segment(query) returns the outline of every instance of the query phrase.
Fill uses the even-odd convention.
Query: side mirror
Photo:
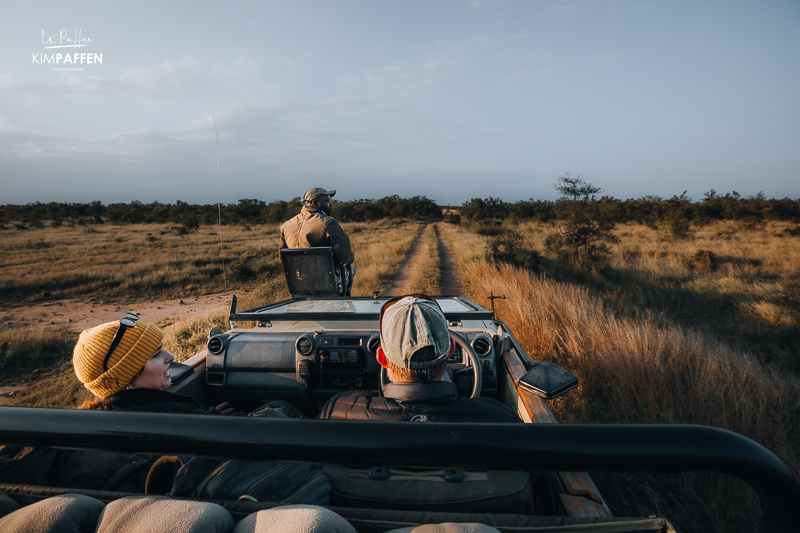
[[[577,387],[579,383],[577,377],[552,362],[541,362],[536,365],[520,378],[518,386],[545,399],[551,400]]]

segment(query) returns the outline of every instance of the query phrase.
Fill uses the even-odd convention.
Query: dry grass
[[[366,224],[343,224],[344,228],[350,235],[351,241],[356,257],[354,264],[357,270],[352,291],[352,296],[372,296],[374,291],[383,292],[390,283],[412,245],[420,230],[420,223],[401,223],[387,220]],[[352,227],[364,227],[362,231],[353,232]]]
[[[33,383],[35,386],[13,392],[13,395],[0,398],[0,404],[7,405],[54,407],[68,406],[75,408],[91,395],[74,376],[71,363],[72,351],[78,335],[70,332],[27,329],[0,332],[0,378],[5,386],[20,387]]]
[[[226,258],[226,278],[231,287],[238,287],[280,273],[280,264],[275,249],[277,245],[277,226],[266,226],[247,231],[237,227],[223,227],[223,244],[221,248],[217,228],[205,227],[194,233],[179,235],[167,225],[144,224],[119,226],[105,225],[83,229],[66,227],[39,229],[22,232],[9,229],[0,230],[0,295],[6,303],[76,296],[119,298],[123,296],[181,296],[219,290],[224,286],[221,256]]]
[[[581,387],[551,406],[557,418],[563,422],[620,423],[686,423],[716,426],[741,433],[768,447],[798,469],[800,465],[800,425],[796,422],[800,409],[800,382],[765,367],[750,355],[720,343],[700,331],[679,327],[648,311],[618,313],[586,287],[556,281],[504,265],[492,266],[481,257],[487,239],[444,224],[444,236],[453,248],[471,297],[479,302],[491,292],[509,295],[509,299],[497,303],[498,317],[508,323],[532,359],[555,361],[580,377]],[[682,531],[750,531],[758,528],[758,504],[751,490],[723,476],[689,474],[681,476],[600,476],[601,490],[617,513],[635,515],[659,514],[669,519]],[[676,271],[681,265],[676,261],[659,268]]]
[[[169,225],[150,224],[121,226],[105,225],[85,229],[65,227],[36,229],[23,232],[7,228],[0,231],[0,295],[5,303],[83,296],[114,299],[149,296],[180,297],[223,289],[226,280],[230,288],[269,286],[272,279],[282,279],[282,269],[277,252],[279,229],[277,225],[262,226],[247,230],[237,227],[223,227],[222,247],[215,227],[204,227],[193,233],[178,235]],[[350,236],[356,255],[357,272],[353,289],[354,294],[371,295],[373,290],[380,290],[392,276],[410,247],[420,225],[394,221],[380,221],[372,223],[351,223],[342,225]],[[252,296],[265,298],[252,306],[259,305],[281,295],[271,288]],[[223,256],[226,274],[223,278]]]
[[[432,295],[441,294],[441,276],[439,246],[434,224],[429,224],[425,229],[421,237],[419,252],[414,261],[407,266],[409,270],[407,279],[398,294],[424,293]]]
[[[222,288],[222,263],[219,259],[219,241],[213,229],[202,229],[197,233],[182,237],[170,234],[166,225],[101,227],[96,234],[70,228],[33,230],[22,235],[3,229],[3,249],[13,252],[5,255],[0,285],[6,292],[32,298],[43,295],[44,280],[49,280],[49,296],[53,298],[83,294],[113,298],[141,298],[167,290],[183,295]],[[77,334],[55,331],[23,330],[0,334],[0,379],[28,383],[37,367],[45,378],[36,382],[36,387],[8,399],[7,405],[75,407],[91,396],[75,378],[70,361]],[[289,298],[277,252],[278,228],[272,226],[247,230],[223,227],[229,288],[241,288],[238,309],[248,309]],[[343,224],[351,239],[356,255],[357,272],[353,295],[370,295],[390,281],[419,232],[420,224],[394,221]],[[229,329],[227,310],[158,323],[165,331],[164,345],[181,361],[204,349],[210,328]],[[231,279],[231,268],[240,274],[250,268],[255,277],[246,286]],[[192,264],[206,257],[213,258],[217,265],[204,270]],[[155,249],[141,243],[148,234],[160,236]],[[22,276],[23,270],[31,273],[17,288],[14,276]],[[85,270],[96,264],[89,283]],[[26,244],[32,239],[49,243],[53,245]],[[169,283],[150,281],[172,277]],[[270,265],[256,273],[257,265]],[[122,268],[126,275],[113,273]]]
[[[636,313],[646,310],[684,326],[703,331],[730,345],[741,346],[764,361],[800,374],[800,238],[787,231],[793,226],[783,223],[771,223],[759,230],[743,230],[732,222],[721,222],[694,230],[691,238],[675,240],[667,232],[633,224],[619,226],[615,231],[619,239],[605,265],[592,274],[570,270],[570,266],[553,260],[543,260],[539,271],[553,279],[587,285],[599,294],[620,313]],[[514,227],[524,235],[525,246],[544,255],[543,239],[558,229],[553,225],[526,223]]]

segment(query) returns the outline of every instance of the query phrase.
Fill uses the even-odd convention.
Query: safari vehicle
[[[229,400],[244,410],[271,400],[289,400],[311,419],[275,419],[47,409],[0,408],[0,443],[155,454],[317,463],[333,469],[330,508],[348,520],[359,532],[378,532],[427,523],[480,522],[504,531],[675,531],[666,520],[653,517],[614,517],[586,471],[667,472],[710,470],[739,476],[758,491],[763,509],[763,531],[797,531],[795,505],[800,502],[800,480],[789,467],[764,447],[737,434],[710,427],[679,425],[557,425],[545,401],[578,385],[570,374],[551,365],[530,360],[506,324],[496,319],[493,312],[461,296],[436,296],[458,346],[448,363],[463,395],[494,397],[515,409],[525,424],[403,423],[313,420],[321,404],[337,393],[351,389],[379,391],[385,381],[374,355],[380,342],[377,317],[388,297],[342,297],[336,294],[334,277],[308,285],[298,269],[286,268],[292,299],[239,312],[234,296],[230,312],[231,330],[210,332],[207,349],[174,368],[172,391],[191,396],[208,405]],[[58,494],[79,492],[108,502],[129,494],[39,486],[0,485],[0,490],[24,505]],[[278,503],[216,500],[237,519]],[[428,481],[406,484],[422,468]],[[511,473],[492,481],[492,472]]]

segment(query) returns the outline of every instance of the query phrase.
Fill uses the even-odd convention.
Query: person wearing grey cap
[[[392,421],[435,422],[521,422],[516,413],[501,402],[488,398],[467,398],[459,396],[457,386],[445,377],[447,360],[455,349],[455,342],[450,336],[447,322],[436,300],[424,295],[415,295],[390,299],[381,310],[379,324],[381,343],[376,355],[377,361],[385,368],[392,383],[384,387],[383,396],[367,391],[348,391],[333,397],[323,407],[317,418]]]
[[[336,194],[336,190],[327,190],[320,187],[316,187],[308,190],[303,197],[304,206],[299,214],[286,222],[281,227],[280,248],[294,248],[331,247],[335,262],[345,266],[346,279],[346,285],[351,287],[355,269],[352,265],[354,257],[349,238],[340,225],[331,215],[332,209],[331,198]]]

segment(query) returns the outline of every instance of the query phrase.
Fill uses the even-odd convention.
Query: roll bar
[[[760,497],[763,514],[762,532],[796,532],[797,505],[800,500],[800,477],[784,462],[760,444],[735,433],[712,427],[689,425],[583,425],[561,424],[492,424],[489,432],[485,424],[412,424],[380,422],[302,420],[33,408],[0,407],[0,443],[90,450],[101,449],[139,453],[376,466],[454,467],[517,470],[648,472],[714,471],[734,475],[751,485]]]

